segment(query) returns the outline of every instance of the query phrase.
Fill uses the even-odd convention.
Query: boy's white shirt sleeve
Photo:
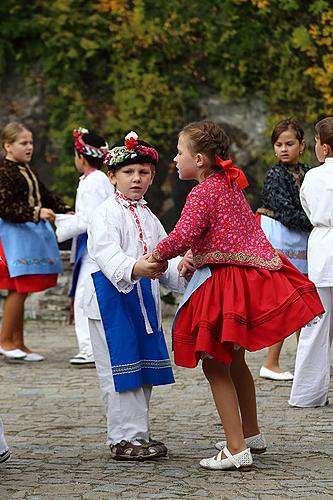
[[[175,292],[182,293],[186,290],[187,282],[185,278],[180,276],[177,266],[183,258],[179,256],[172,259],[168,261],[168,267],[167,271],[163,274],[159,280],[161,284],[165,286]]]
[[[59,242],[74,238],[87,231],[89,221],[97,207],[109,196],[113,195],[113,188],[105,174],[99,171],[96,171],[85,178],[81,178],[77,192],[76,207],[76,213],[64,221],[56,222],[56,235]]]
[[[116,216],[121,217],[121,213],[113,214],[109,211],[102,212],[98,211],[95,215],[93,220],[88,226],[88,253],[95,261],[98,267],[102,272],[120,292],[128,293],[133,289],[134,285],[137,281],[132,279],[132,272],[137,259],[127,255],[121,248],[121,235],[119,230],[120,226],[119,222],[115,218]],[[125,219],[122,223],[126,224]]]
[[[302,184],[300,191],[300,199],[302,207],[307,216],[313,225],[312,214],[313,216],[313,206],[316,202],[316,200],[318,193],[318,187],[315,185],[317,184],[315,179],[313,179],[313,175],[309,176],[308,177],[308,173],[307,173]]]

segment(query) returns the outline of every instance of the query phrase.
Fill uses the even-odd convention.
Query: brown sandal
[[[167,448],[163,443],[156,441],[150,440],[152,441],[147,442],[143,440],[137,440],[140,444],[134,444],[128,441],[122,440],[121,442],[114,445],[110,445],[111,457],[116,460],[127,460],[142,461],[161,457],[165,457],[167,454]]]

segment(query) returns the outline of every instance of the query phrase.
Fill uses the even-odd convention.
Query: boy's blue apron
[[[43,274],[57,274],[63,272],[61,263],[61,259],[55,235],[51,225],[48,221],[31,222],[21,223],[9,223],[0,218],[0,238],[2,242],[7,262],[10,277],[15,277],[24,275]]]
[[[88,237],[87,233],[83,233],[78,236],[77,240],[77,244],[74,267],[72,274],[72,282],[71,289],[69,293],[69,297],[74,297],[75,295],[78,279],[81,266],[82,258],[87,248],[87,241]]]
[[[101,271],[92,274],[110,356],[115,389],[118,392],[135,389],[144,385],[158,385],[174,383],[174,379],[163,331],[158,329],[158,322],[155,303],[152,292],[150,279],[142,278],[139,283],[141,288],[143,305],[147,314],[148,320],[152,328],[152,333],[148,333],[140,302],[137,283],[129,293],[120,293],[104,275]]]

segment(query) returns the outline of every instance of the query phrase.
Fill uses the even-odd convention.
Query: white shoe
[[[262,366],[259,373],[260,377],[273,380],[280,381],[289,381],[294,379],[293,374],[287,371],[285,372],[280,372],[282,373],[275,372],[263,366]]]
[[[242,469],[246,469],[251,467],[253,461],[250,449],[248,448],[241,452],[234,455],[233,456],[225,446],[224,449],[219,452],[218,455],[211,458],[201,460],[199,465],[204,468],[212,470],[221,470]],[[223,452],[227,458],[222,459]]]
[[[1,347],[0,348],[0,354],[1,354],[8,358],[13,359],[22,359],[28,354],[20,349],[18,349],[6,350]]]
[[[31,352],[33,353],[26,353],[25,358],[24,356],[23,361],[28,362],[39,362],[44,360],[44,357],[38,353]]]
[[[70,364],[75,365],[95,364],[94,356],[92,352],[91,353],[84,351],[82,351],[77,354],[77,355],[70,359]]]
[[[262,434],[257,434],[257,435],[245,438],[245,441],[252,454],[260,454],[265,452],[267,448],[266,440]],[[226,441],[220,441],[215,444],[215,448],[218,450],[223,450],[223,449],[226,445]]]

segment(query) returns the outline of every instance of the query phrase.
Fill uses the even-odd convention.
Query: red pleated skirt
[[[12,278],[10,277],[6,260],[1,240],[0,241],[0,289],[10,290],[14,290],[20,293],[29,293],[42,291],[49,288],[56,286],[57,282],[57,274],[45,274],[25,275]]]
[[[314,284],[294,267],[284,256],[280,255],[284,265],[280,270],[272,271],[247,266],[227,265],[211,266],[212,276],[194,292],[189,300],[180,310],[174,326],[173,345],[176,365],[192,368],[197,365],[203,354],[208,354],[218,361],[228,364],[232,361],[235,343],[249,351],[256,351],[272,345],[284,339],[322,313],[324,309]]]

